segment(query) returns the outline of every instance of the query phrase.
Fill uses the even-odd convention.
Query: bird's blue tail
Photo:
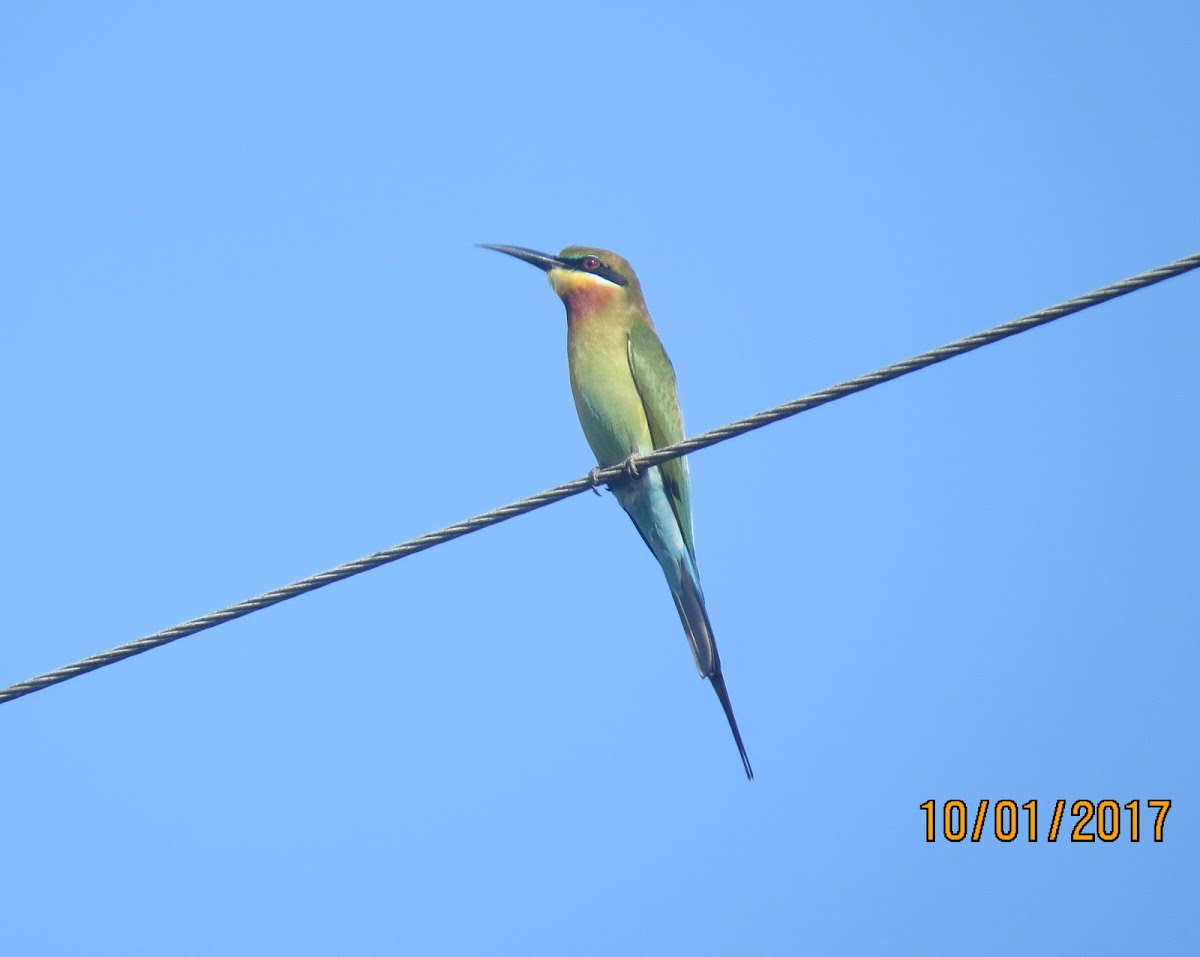
[[[748,779],[753,779],[753,773],[732,708],[721,669],[720,658],[705,604],[695,559],[685,540],[663,485],[659,470],[653,467],[647,474],[616,489],[616,496],[661,566],[669,586],[700,675],[709,680],[721,704],[737,746]]]

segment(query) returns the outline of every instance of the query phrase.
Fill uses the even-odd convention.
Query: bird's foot
[[[597,466],[590,471],[589,476],[592,490],[598,497],[602,494],[599,487],[602,483],[599,477],[600,468]]]
[[[635,462],[636,454],[631,454],[622,464],[622,475],[616,478],[605,481],[600,478],[601,467],[594,468],[588,473],[592,489],[597,495],[601,494],[599,489],[602,484],[611,489],[613,481],[619,485],[628,482],[633,482],[640,478],[642,473]]]

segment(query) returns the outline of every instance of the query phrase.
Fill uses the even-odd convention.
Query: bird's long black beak
[[[480,248],[491,249],[515,257],[533,265],[545,271],[566,266],[564,261],[558,257],[522,247],[506,245],[482,244],[476,244]]]

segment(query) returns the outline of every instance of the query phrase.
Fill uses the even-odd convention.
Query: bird
[[[625,479],[609,486],[663,570],[699,672],[713,687],[732,732],[748,781],[754,774],[732,708],[696,565],[688,465],[682,456],[643,470],[634,469],[631,457],[683,440],[684,428],[675,371],[652,322],[637,275],[626,259],[606,249],[573,245],[554,255],[512,245],[478,244],[485,248],[515,257],[544,271],[566,309],[569,370],[573,397],[583,432],[601,468],[625,463]]]

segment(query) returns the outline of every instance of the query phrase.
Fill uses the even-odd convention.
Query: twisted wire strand
[[[595,470],[585,476],[319,573],[42,674],[0,690],[0,703],[7,702],[339,581],[543,507],[604,484],[617,484],[635,472],[713,445],[864,390],[1182,274],[1200,267],[1199,252],[1042,310],[1021,317],[848,380],[643,455],[632,456],[626,463]]]

